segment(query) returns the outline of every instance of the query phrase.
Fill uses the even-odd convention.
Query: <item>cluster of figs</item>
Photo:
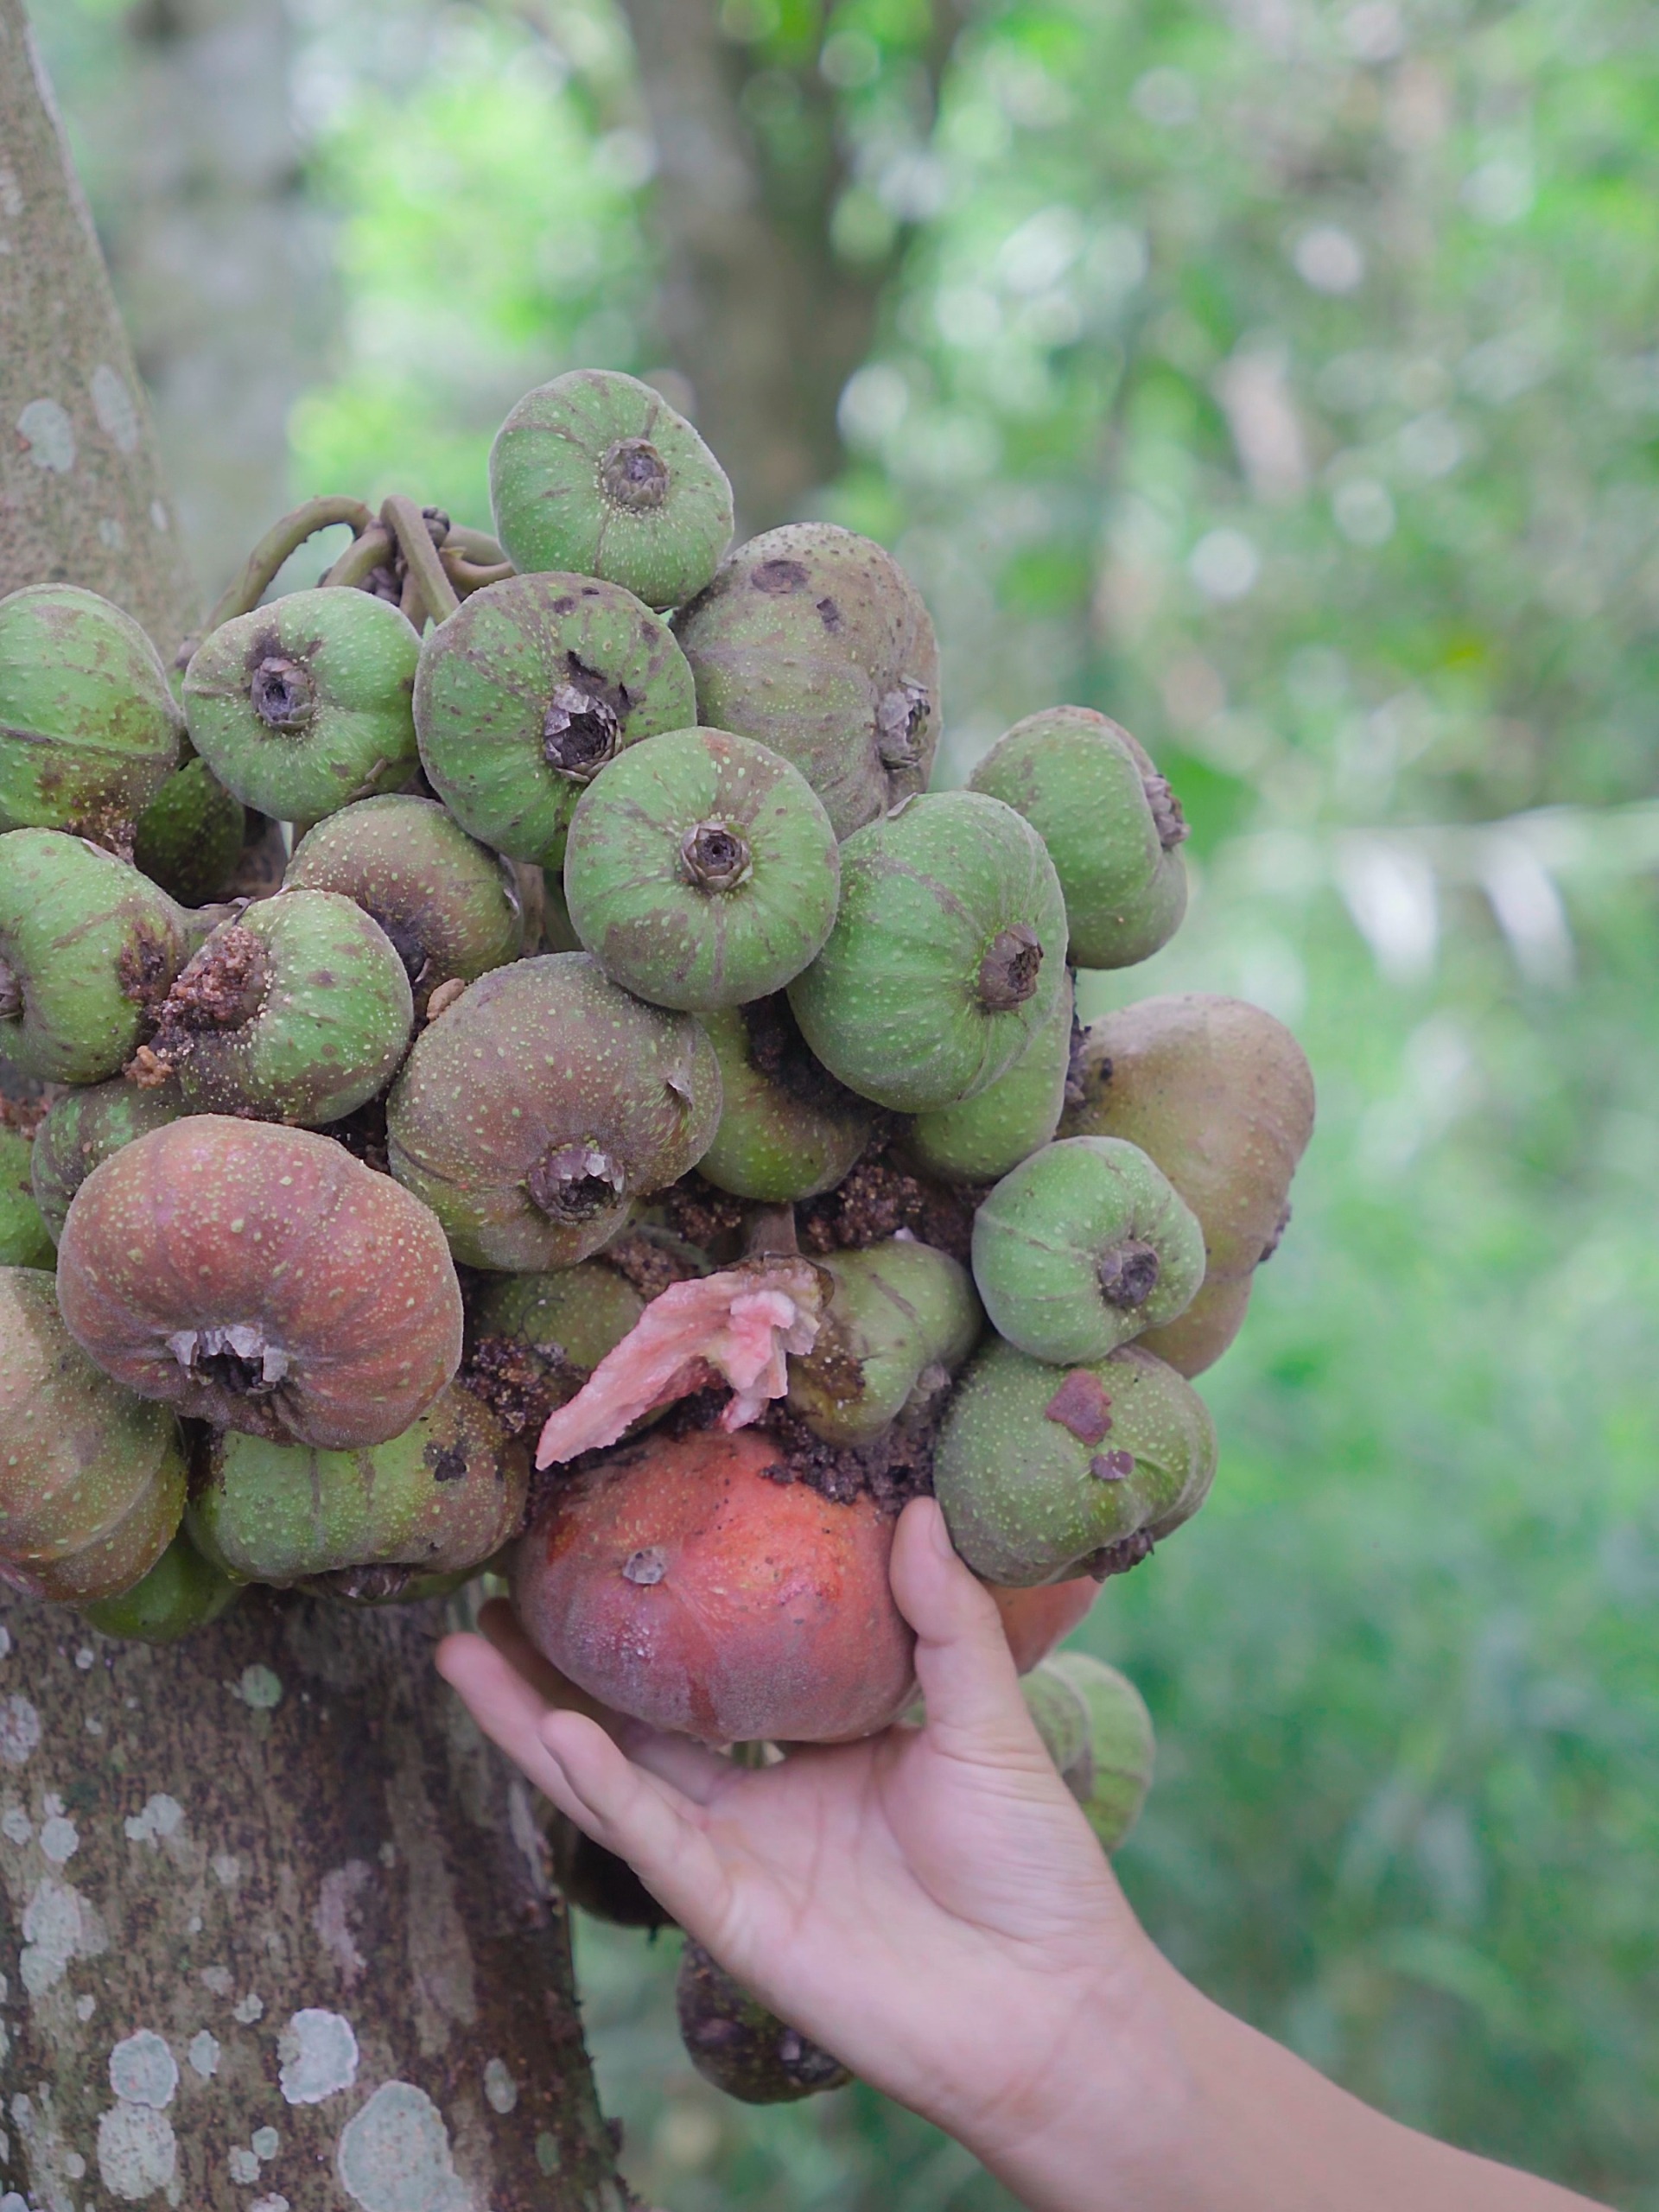
[[[1109,1848],[1139,1809],[1152,1750],[1144,1708],[1110,1669],[1049,1653],[1098,1591],[1198,1510],[1214,1475],[1215,1431],[1190,1379],[1227,1348],[1279,1233],[1313,1109],[1304,1058],[1271,1016],[1226,997],[1154,997],[1077,1027],[1075,971],[1131,967],[1168,941],[1185,908],[1181,807],[1136,740],[1089,709],[1052,706],[1011,728],[958,789],[928,789],[941,719],[937,644],[918,591],[878,544],[823,522],[779,527],[733,549],[730,486],[698,433],[645,384],[581,370],[531,391],[506,418],[491,454],[493,539],[409,500],[315,499],[274,528],[170,673],[126,614],[72,584],[39,584],[0,602],[0,1577],[115,1634],[166,1641],[203,1625],[256,1583],[366,1605],[439,1596],[486,1569],[505,1575],[531,1640],[579,1688],[628,1715],[739,1749],[849,1739],[891,1724],[915,1698],[912,1640],[887,1581],[897,1510],[931,1489],[963,1559],[994,1590],[1039,1726]],[[806,2094],[840,2070],[689,1948],[680,1992],[693,2060],[743,2096]],[[317,530],[345,523],[352,541],[315,588],[267,598],[282,564]],[[653,1913],[615,1866],[575,1846],[568,1880],[625,1919]]]

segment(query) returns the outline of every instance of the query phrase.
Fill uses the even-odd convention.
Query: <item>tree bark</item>
[[[125,607],[168,654],[189,622],[193,595],[178,531],[156,456],[146,404],[20,0],[0,0],[0,591],[41,580],[73,580]]]
[[[218,1624],[166,1650],[105,1640],[68,1613],[0,1593],[0,2208],[60,2212],[147,2202],[215,2212],[616,2212],[626,2205],[580,2036],[563,1903],[551,1885],[529,1794],[480,1737],[429,1664],[435,1609],[375,1611],[255,1592]],[[167,498],[126,345],[16,0],[0,3],[0,324],[7,335],[0,384],[17,436],[0,439],[5,588],[54,576],[92,585],[127,607],[170,649],[187,617],[188,588],[174,534],[149,513]]]

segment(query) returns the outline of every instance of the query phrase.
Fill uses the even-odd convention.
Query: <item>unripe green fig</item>
[[[675,627],[696,680],[698,718],[760,740],[794,763],[821,798],[841,838],[926,787],[940,728],[938,652],[932,626],[918,592],[888,554],[872,541],[826,522],[786,524],[748,541],[726,560],[706,588],[677,615]]]
[[[0,831],[35,827],[67,831],[120,851],[130,851],[136,823],[177,766],[184,728],[155,649],[139,626],[123,611],[89,591],[65,583],[30,584],[0,600]]]
[[[60,1083],[92,1084],[117,1075],[149,1030],[188,950],[188,918],[167,893],[125,862],[83,839],[46,829],[23,829],[0,836],[0,1058],[20,1073]]]
[[[935,1462],[936,1492],[957,1550],[976,1573],[997,1584],[1022,1586],[1126,1571],[1198,1509],[1214,1478],[1217,1438],[1207,1408],[1185,1380],[1137,1344],[1123,1345],[1096,1363],[1065,1370],[1033,1359],[1001,1339],[992,1339],[959,1378],[938,1435]]]
[[[413,1022],[412,994],[403,961],[379,925],[352,899],[330,892],[293,889],[251,905],[215,928],[179,976],[159,1012],[155,1037],[131,1071],[139,1083],[173,1077],[189,1111],[241,1115],[307,1126],[326,1125],[353,1111],[385,1087],[402,1060]]]
[[[414,704],[422,760],[433,788],[463,828],[485,843],[514,859],[550,867],[561,862],[570,817],[585,787],[624,747],[696,721],[695,689],[684,656],[662,620],[620,586],[574,573],[517,575],[478,591],[426,636],[422,647]]]
[[[130,1141],[181,1116],[187,1110],[175,1084],[168,1082],[148,1090],[120,1078],[98,1084],[67,1090],[54,1101],[36,1133],[32,1147],[31,1178],[33,1194],[45,1226],[54,1246],[75,1192],[99,1165]],[[54,1258],[37,1264],[54,1265]]]
[[[548,1413],[572,1399],[603,1357],[629,1333],[644,1312],[645,1301],[639,1291],[610,1265],[590,1260],[563,1270],[493,1276],[476,1286],[467,1297],[471,1352],[467,1380],[516,1429],[540,1427]]]
[[[893,1110],[920,1113],[958,1104],[983,1090],[1010,1068],[1053,1014],[1065,992],[1065,914],[1059,886],[1039,837],[1013,810],[978,793],[954,791],[917,797],[847,839],[842,848],[842,899],[835,926],[819,957],[788,988],[791,1004],[810,1049],[848,1087]]]
[[[1138,1691],[1124,1675],[1084,1652],[1067,1651],[1052,1655],[1021,1680],[1021,1688],[1039,1731],[1067,1787],[1082,1807],[1104,1851],[1114,1853],[1127,1838],[1138,1818],[1153,1779],[1156,1745],[1150,1716]]]
[[[1071,961],[1087,969],[1117,969],[1146,960],[1173,937],[1185,912],[1187,883],[1179,847],[1189,833],[1179,802],[1140,744],[1116,723],[1089,709],[1062,705],[1025,718],[1007,733],[976,766],[969,787],[1002,799],[1031,822],[1045,840],[1065,893]]]
[[[314,822],[351,802],[401,786],[417,765],[411,698],[421,643],[413,626],[395,606],[365,591],[317,588],[292,594],[226,622],[201,642],[185,674],[183,696],[191,741],[221,784],[246,806],[278,820]]]
[[[562,868],[542,870],[544,894],[540,950],[550,953],[583,950],[582,944],[570,920],[563,888]]]
[[[132,1588],[154,1567],[177,1530],[185,1500],[186,1465],[182,1440],[171,1412],[131,1394],[99,1371],[64,1326],[52,1275],[41,1269],[0,1268],[0,1581],[30,1596],[70,1604],[111,1597]]]
[[[149,1573],[130,1589],[119,1595],[93,1601],[80,1607],[82,1618],[93,1628],[111,1637],[161,1645],[175,1643],[215,1620],[237,1599],[245,1586],[202,1558],[182,1528]]]
[[[703,1153],[719,1121],[720,1069],[706,1036],[692,1017],[646,1006],[610,982],[588,954],[545,955],[494,970],[470,985],[417,1039],[388,1103],[389,1154],[392,1173],[437,1214],[459,1261],[511,1272],[568,1267],[599,1249],[621,1226],[632,1199],[677,1180]]]
[[[901,1138],[902,1156],[921,1173],[947,1184],[991,1181],[1004,1174],[1053,1138],[1064,1108],[1074,1037],[1072,982],[1069,974],[1052,1014],[1008,1070],[966,1103],[916,1116]]]
[[[1123,1140],[1078,1137],[1050,1143],[1011,1171],[979,1205],[973,1228],[972,1258],[975,1281],[992,1324],[1005,1338],[1033,1357],[1063,1365],[1102,1359],[1117,1346],[1179,1315],[1191,1302],[1204,1277],[1204,1236],[1196,1217],[1147,1155]]]
[[[567,570],[609,580],[658,610],[681,604],[710,581],[733,533],[733,494],[725,474],[696,429],[651,387],[620,372],[578,368],[530,391],[512,410],[495,437],[490,457],[490,490],[497,534],[507,556],[520,571]]]
[[[1084,1100],[1064,1116],[1061,1134],[1112,1135],[1136,1144],[1155,1161],[1198,1217],[1206,1243],[1205,1284],[1184,1316],[1148,1338],[1147,1347],[1190,1375],[1202,1371],[1227,1349],[1243,1319],[1253,1269],[1274,1249],[1287,1218],[1291,1179],[1313,1132],[1315,1101],[1312,1075],[1296,1040],[1275,1018],[1243,1001],[1198,994],[1148,999],[1112,1013],[1090,1026],[1078,1070]]]
[[[66,1325],[99,1367],[124,1386],[215,1425],[332,1451],[372,1446],[402,1433],[454,1375],[461,1358],[463,1319],[459,1283],[440,1228],[430,1214],[389,1177],[364,1166],[332,1139],[268,1122],[205,1115],[188,1116],[136,1139],[105,1160],[76,1192],[60,1237],[58,1291]]]
[[[563,878],[569,912],[580,938],[614,980],[651,1002],[696,1012],[737,1006],[783,988],[817,956],[834,924],[840,888],[839,848],[823,807],[798,770],[762,744],[716,729],[696,728],[647,739],[617,757],[583,792],[570,822]]]
[[[13,1128],[0,1127],[0,1266],[52,1269],[55,1264],[55,1247],[35,1198],[33,1185],[34,1143]]]
[[[201,759],[194,756],[171,774],[139,818],[133,849],[134,865],[182,905],[192,909],[226,896],[242,860],[247,817],[244,806],[219,783]]]
[[[386,932],[407,973],[419,1014],[436,985],[453,979],[468,981],[518,957],[524,949],[524,914],[516,877],[510,865],[468,836],[442,806],[429,799],[398,793],[358,802],[313,827],[297,846],[284,877],[284,887],[331,892],[351,899]]]
[[[193,1541],[207,1559],[234,1577],[281,1586],[354,1569],[386,1566],[445,1574],[477,1567],[516,1535],[523,1520],[528,1488],[528,1453],[470,1392],[451,1384],[402,1433],[378,1445],[353,1451],[319,1451],[224,1430],[210,1437],[191,1494],[187,1523]]]
[[[913,1402],[937,1399],[972,1350],[981,1332],[982,1318],[967,1270],[943,1251],[902,1236],[866,1248],[826,1255],[819,1263],[834,1284],[812,1350],[789,1361],[788,1405],[816,1435],[830,1443],[855,1445],[874,1441]]]
[[[876,1118],[872,1106],[833,1077],[807,1049],[785,995],[781,992],[737,1007],[706,1013],[700,1019],[720,1062],[723,1101],[721,1120],[713,1141],[698,1163],[698,1173],[718,1188],[744,1198],[775,1204],[810,1197],[839,1185],[869,1143]]]
[[[721,1967],[702,1947],[687,1936],[677,1980],[676,2005],[682,2040],[696,2073],[727,2094],[747,2104],[783,2104],[844,2086],[853,2078],[838,2060],[774,2015]]]

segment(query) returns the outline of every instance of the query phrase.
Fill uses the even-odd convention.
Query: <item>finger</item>
[[[986,1750],[1028,1749],[1036,1739],[995,1603],[953,1549],[941,1510],[932,1498],[920,1498],[906,1506],[895,1537],[890,1572],[895,1602],[917,1634],[916,1667],[926,1707],[929,1736]]]
[[[442,1638],[435,1655],[438,1670],[461,1698],[479,1726],[543,1793],[564,1806],[558,1792],[564,1786],[563,1773],[542,1739],[541,1727],[550,1709],[539,1693],[502,1654],[478,1635],[454,1634]]]
[[[480,1609],[478,1623],[479,1632],[551,1706],[583,1712],[607,1726],[615,1716],[552,1665],[531,1643],[506,1600],[493,1599]]]
[[[702,1940],[715,1939],[729,1912],[730,1881],[692,1805],[673,1785],[633,1765],[601,1727],[581,1714],[553,1713],[543,1721],[542,1743],[550,1761],[559,1771],[556,1801],[594,1840],[626,1859],[652,1893],[688,1931]]]

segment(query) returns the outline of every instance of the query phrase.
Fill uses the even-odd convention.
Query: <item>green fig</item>
[[[818,954],[834,924],[840,890],[839,847],[823,806],[800,772],[764,745],[718,729],[695,728],[650,738],[617,756],[584,791],[570,820],[563,880],[569,915],[579,937],[614,981],[653,1003],[696,1012],[734,1007],[782,988]]]
[[[879,1105],[918,1114],[956,1105],[982,1092],[1011,1067],[1054,1014],[1065,989],[1064,906],[1057,879],[1039,836],[1014,810],[981,794],[952,791],[917,797],[847,839],[842,848],[842,899],[835,927],[817,959],[789,987],[790,1001],[809,1047],[841,1081]]]
[[[651,387],[620,372],[579,368],[529,392],[511,411],[494,440],[490,457],[490,491],[497,534],[508,556],[520,571],[564,570],[608,579],[658,610],[681,604],[710,580],[733,533],[733,500],[726,474],[696,429]]]
[[[818,1438],[833,1444],[865,1445],[882,1434],[909,1405],[936,1399],[975,1346],[983,1322],[967,1269],[944,1252],[909,1237],[895,1237],[880,1243],[828,1255],[818,1263],[832,1279],[833,1288],[812,1350],[789,1361],[788,1406]]]
[[[1189,1375],[1203,1371],[1228,1348],[1244,1317],[1254,1268],[1275,1249],[1287,1218],[1290,1181],[1313,1132],[1315,1101],[1312,1075],[1295,1039],[1275,1018],[1244,1001],[1206,995],[1152,998],[1118,1010],[1090,1026],[1080,1059],[1081,1103],[1067,1109],[1061,1133],[1125,1138],[1151,1156],[1196,1216],[1204,1232],[1206,1256],[1205,1285],[1182,1317],[1147,1338],[1147,1346]]]
[[[282,1586],[369,1567],[407,1567],[429,1575],[477,1567],[518,1533],[528,1495],[528,1453],[471,1393],[451,1384],[403,1433],[386,1442],[353,1451],[318,1451],[224,1429],[211,1435],[191,1495],[187,1522],[192,1540],[208,1560],[235,1578]]]
[[[1217,1438],[1208,1410],[1186,1382],[1138,1344],[1123,1345],[1100,1362],[1063,1370],[995,1338],[976,1357],[958,1381],[937,1440],[935,1489],[957,1550],[976,1573],[995,1583],[1019,1587],[1126,1571],[1198,1509],[1214,1477]]]
[[[696,721],[695,689],[684,656],[662,620],[622,587],[574,573],[518,575],[479,590],[427,635],[422,647],[414,704],[422,760],[431,786],[468,833],[512,858],[551,867],[562,861],[569,822],[584,788],[624,747]]]
[[[55,1264],[55,1247],[35,1198],[33,1185],[34,1143],[14,1128],[0,1127],[0,1266],[52,1269]]]
[[[411,698],[420,648],[418,634],[397,607],[365,591],[318,588],[294,593],[226,622],[205,639],[190,661],[182,688],[191,741],[221,784],[248,808],[283,821],[315,821],[353,801],[404,785],[417,765]]]
[[[413,1020],[412,995],[403,961],[381,927],[353,900],[328,891],[291,890],[250,906],[217,927],[182,970],[160,1009],[154,1039],[135,1063],[132,1077],[140,1084],[174,1077],[190,1112],[238,1114],[306,1126],[323,1125],[348,1115],[385,1087],[403,1058]]]
[[[179,760],[184,728],[156,652],[140,626],[123,611],[89,591],[66,583],[30,584],[0,600],[0,830],[36,827],[67,831],[123,852],[130,850],[135,825],[171,775]]]
[[[30,1596],[70,1604],[111,1597],[129,1590],[150,1571],[175,1534],[185,1502],[186,1465],[182,1440],[171,1411],[132,1395],[99,1371],[65,1327],[51,1274],[29,1268],[0,1268],[0,1581]]]
[[[719,1060],[724,1102],[714,1141],[697,1165],[705,1180],[740,1198],[776,1204],[813,1196],[839,1185],[869,1144],[874,1124],[874,1109],[830,1076],[805,1047],[785,996],[779,993],[739,1007],[706,1013],[700,1019]]]
[[[242,861],[247,818],[245,809],[217,779],[202,760],[195,756],[170,775],[138,820],[133,850],[134,865],[185,906],[194,908],[226,896]]]
[[[127,1592],[85,1604],[79,1611],[89,1625],[110,1637],[160,1645],[173,1643],[218,1618],[239,1597],[244,1586],[201,1557],[181,1529],[149,1573]]]
[[[847,2085],[853,2076],[827,2051],[786,2024],[755,1999],[690,1937],[686,1938],[676,1986],[677,2010],[682,2041],[697,2074],[729,2096],[749,2104],[785,2103]]]
[[[1126,967],[1147,959],[1173,937],[1185,914],[1187,891],[1179,846],[1189,833],[1179,802],[1140,744],[1122,727],[1089,709],[1063,705],[1025,718],[997,741],[974,769],[969,787],[1003,800],[1032,823],[1045,840],[1065,893],[1071,959],[1076,966],[1098,969]]]
[[[149,1090],[118,1078],[99,1084],[67,1090],[54,1100],[37,1130],[32,1148],[31,1177],[34,1198],[50,1237],[55,1244],[74,1194],[94,1169],[128,1142],[182,1116],[186,1108],[175,1084],[168,1082]]]
[[[311,828],[296,848],[284,879],[285,887],[332,892],[351,899],[381,926],[404,963],[421,1014],[434,988],[454,978],[467,982],[518,957],[524,949],[525,919],[518,882],[511,865],[474,841],[435,802],[410,795],[391,795],[359,801]]]
[[[1077,1137],[1051,1143],[1032,1155],[996,1185],[977,1208],[971,1242],[974,1277],[988,1316],[1001,1335],[1033,1357],[1064,1365],[1102,1359],[1121,1344],[1178,1316],[1190,1304],[1204,1277],[1204,1242],[1198,1220],[1146,1153],[1120,1139]]]
[[[540,950],[550,953],[583,950],[582,944],[571,922],[563,887],[562,868],[551,868],[542,871],[543,886],[543,912]]]
[[[915,1116],[900,1141],[904,1158],[920,1173],[947,1184],[990,1181],[1004,1174],[1053,1138],[1064,1108],[1074,1039],[1073,988],[1069,974],[1052,1014],[1008,1070],[966,1103]]]
[[[646,1006],[610,982],[588,954],[545,955],[493,971],[469,986],[418,1038],[388,1103],[389,1156],[393,1174],[435,1211],[460,1262],[510,1272],[569,1267],[601,1248],[621,1227],[632,1199],[677,1180],[705,1151],[719,1120],[720,1069],[707,1038],[692,1017]]]
[[[632,1330],[644,1312],[645,1300],[621,1274],[600,1261],[588,1261],[567,1269],[488,1277],[467,1296],[472,1346],[467,1382],[516,1431],[541,1425],[550,1412],[572,1399],[600,1362]]]
[[[96,1083],[117,1075],[149,1030],[188,951],[188,917],[166,893],[124,861],[92,843],[55,830],[24,828],[0,836],[0,1060],[21,1073],[62,1083]]]
[[[1152,1783],[1156,1744],[1150,1716],[1138,1691],[1122,1673],[1084,1652],[1065,1651],[1051,1656],[1021,1680],[1021,1689],[1040,1735],[1069,1790],[1080,1804],[1103,1849],[1110,1854],[1125,1840],[1135,1823]]]
[[[940,727],[938,652],[931,622],[918,592],[889,554],[870,540],[828,523],[809,521],[773,529],[735,550],[699,596],[680,610],[674,625],[695,678],[700,720],[760,740],[795,764],[823,800],[838,836],[844,837],[926,786]]]

